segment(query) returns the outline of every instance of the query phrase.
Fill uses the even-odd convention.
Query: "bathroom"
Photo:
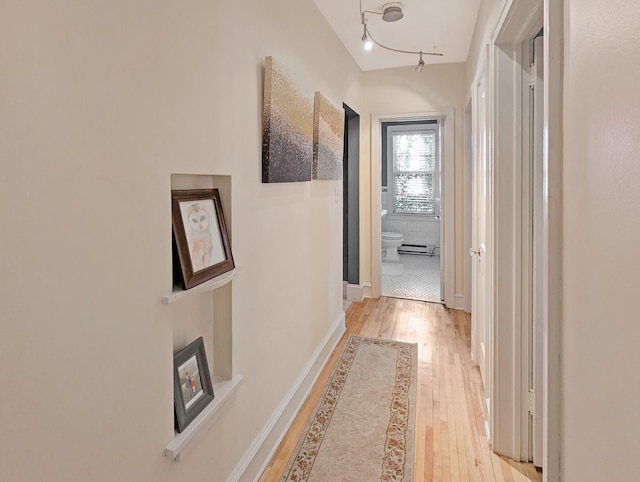
[[[382,295],[392,297],[434,302],[442,302],[440,251],[441,241],[440,204],[441,128],[439,120],[419,120],[421,121],[382,122],[382,184],[381,188],[382,224]]]

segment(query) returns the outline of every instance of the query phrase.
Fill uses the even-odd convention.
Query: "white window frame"
[[[395,206],[396,195],[395,190],[395,173],[393,167],[393,135],[400,133],[406,134],[417,133],[423,133],[431,131],[435,133],[435,148],[434,171],[433,170],[434,199],[440,199],[441,185],[441,138],[440,119],[436,122],[418,123],[413,122],[405,125],[392,125],[387,127],[386,137],[387,191],[391,209],[389,208],[388,219],[409,219],[413,217],[421,219],[429,218],[428,219],[436,220],[440,217],[439,207],[434,200],[434,213],[419,213],[415,212],[407,213],[395,213]]]

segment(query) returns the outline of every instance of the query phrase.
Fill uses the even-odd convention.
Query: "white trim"
[[[455,304],[454,308],[457,310],[464,310],[466,305],[466,298],[464,293],[455,293]]]
[[[433,185],[433,192],[434,198],[440,199],[440,189],[441,165],[442,161],[439,154],[441,150],[440,146],[441,142],[441,127],[440,122],[426,122],[422,124],[415,123],[402,125],[387,126],[387,181],[388,203],[384,208],[388,210],[387,219],[404,219],[409,220],[411,215],[414,219],[440,223],[439,214],[435,201],[433,206],[434,210],[433,213],[407,212],[397,213],[395,210],[395,204],[397,195],[395,187],[396,172],[394,169],[394,143],[393,139],[395,134],[413,134],[417,133],[424,134],[430,133],[433,137],[434,151],[438,154],[434,156],[434,163],[433,170],[429,171],[420,171],[419,174],[431,174],[434,180]],[[398,171],[413,173],[416,171]]]
[[[455,287],[455,173],[455,127],[454,108],[422,112],[410,113],[371,114],[371,258],[371,269],[372,283],[371,296],[378,299],[381,295],[381,176],[381,124],[385,121],[395,121],[429,119],[441,119],[442,151],[441,181],[442,185],[441,226],[444,241],[441,248],[443,268],[442,275],[444,282],[444,304],[451,309],[454,305]]]
[[[440,223],[440,220],[435,217],[437,216],[424,214],[408,213],[399,214],[393,213],[389,213],[385,216],[387,220],[402,221],[417,221],[425,223]]]
[[[176,434],[175,438],[165,446],[165,456],[173,458],[177,462],[181,462],[191,448],[213,424],[217,420],[221,413],[221,409],[233,396],[243,381],[243,375],[236,375],[230,380],[214,381],[213,386],[215,397],[213,401],[195,418],[183,432]]]
[[[562,314],[563,218],[562,188],[563,180],[563,90],[564,4],[564,0],[544,0],[544,82],[546,87],[544,94],[544,123],[546,134],[546,141],[543,154],[544,164],[547,175],[545,211],[543,215],[546,223],[545,244],[547,262],[545,278],[547,285],[543,287],[546,296],[547,325],[543,327],[543,379],[546,395],[543,401],[543,455],[544,465],[543,478],[545,482],[562,480],[563,416],[563,394],[561,357],[562,351],[563,318]]]
[[[366,298],[372,298],[372,287],[370,283],[364,283],[362,284],[363,288],[363,297]]]
[[[364,294],[365,286],[361,284],[359,285],[347,284],[346,289],[346,293],[345,300],[353,302],[360,302],[364,299]]]
[[[464,292],[466,296],[464,311],[471,314],[472,306],[471,296],[472,285],[471,256],[467,255],[472,247],[472,166],[473,162],[472,157],[473,115],[473,84],[471,84],[465,105],[463,116],[464,173],[464,203],[463,208],[464,212],[463,227],[464,239],[463,260],[464,258],[463,267]],[[472,360],[473,358],[473,347],[472,349]]]
[[[212,291],[225,285],[232,281],[235,273],[236,269],[233,269],[187,290],[184,290],[179,287],[175,286],[171,292],[162,297],[162,304],[169,304],[184,297],[206,292]]]
[[[483,372],[484,393],[487,404],[486,415],[487,439],[493,448],[494,418],[494,364],[493,349],[494,339],[493,312],[494,240],[493,230],[495,209],[493,199],[495,179],[492,175],[494,171],[493,140],[491,128],[492,124],[492,60],[490,47],[487,43],[480,58],[472,90],[473,113],[472,126],[474,149],[473,170],[479,167],[480,154],[485,157],[484,162],[485,175],[474,172],[472,183],[472,196],[476,203],[473,207],[472,234],[472,246],[480,251],[480,256],[485,256],[483,279],[472,279],[472,296],[476,295],[472,308],[472,321],[475,338],[475,361],[484,364]],[[474,225],[479,223],[479,183],[482,177],[483,189],[486,189],[483,218],[484,243],[478,237],[478,230]],[[483,283],[484,299],[480,300],[477,295],[479,282]],[[480,87],[484,82],[484,101],[478,96]],[[474,313],[482,319],[482,324],[474,323]],[[485,106],[480,109],[481,101]],[[484,149],[482,155],[480,149]],[[484,134],[484,139],[480,141]]]
[[[491,288],[494,309],[492,318],[493,326],[493,373],[495,382],[492,394],[492,422],[493,448],[497,453],[520,461],[522,454],[520,416],[522,399],[521,394],[521,368],[523,360],[520,351],[522,340],[520,301],[522,274],[517,260],[520,255],[521,237],[521,195],[515,186],[521,186],[521,156],[520,135],[522,131],[521,118],[521,107],[517,101],[521,82],[521,73],[513,64],[520,61],[520,49],[513,46],[500,47],[493,44],[492,50],[493,82],[492,87],[493,113],[490,130],[495,141],[493,152],[494,174],[494,218],[493,231],[494,247],[493,270],[495,274]]]
[[[272,414],[227,479],[227,482],[246,481],[253,481],[258,479],[266,467],[306,399],[337,344],[346,330],[345,323],[345,314],[342,313],[317,348],[285,397]]]

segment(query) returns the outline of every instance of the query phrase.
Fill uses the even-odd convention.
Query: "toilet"
[[[382,262],[399,262],[401,261],[398,254],[397,249],[399,247],[404,243],[404,237],[401,233],[387,232],[381,232],[381,242]],[[381,214],[381,218],[384,218],[387,214],[387,210],[382,208]]]
[[[399,233],[393,233],[386,231],[382,231],[382,261],[390,263],[400,263],[400,256],[398,256],[398,249],[404,242],[404,236]],[[387,210],[383,209],[380,213],[380,217],[383,218],[387,215]]]
[[[389,232],[382,232],[382,262],[400,262],[400,259],[397,250],[403,243],[404,239],[403,235],[399,233]]]

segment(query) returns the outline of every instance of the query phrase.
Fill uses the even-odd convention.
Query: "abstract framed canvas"
[[[312,178],[319,180],[337,180],[342,179],[343,170],[344,128],[344,110],[335,106],[319,92],[316,92],[314,98],[314,118]]]
[[[306,94],[277,61],[270,57],[265,57],[264,99],[263,110],[263,137],[262,182],[267,183],[310,181],[313,155],[313,105],[311,96]]]
[[[200,337],[186,347],[174,354],[174,388],[175,410],[175,424],[177,432],[181,433],[214,398],[214,394],[202,336]]]
[[[233,269],[234,263],[219,194],[218,189],[199,189],[195,190],[172,190],[172,219],[176,256],[180,266],[179,275],[183,288],[188,289]]]

